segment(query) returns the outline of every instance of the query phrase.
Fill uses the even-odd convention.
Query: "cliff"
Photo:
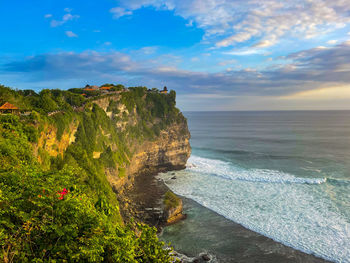
[[[186,120],[182,114],[176,107],[176,95],[173,90],[168,94],[161,94],[142,87],[135,87],[127,90],[86,98],[74,93],[55,90],[51,91],[45,90],[37,96],[37,100],[33,103],[33,92],[28,96],[23,96],[22,101],[16,104],[27,104],[25,108],[32,108],[32,113],[29,117],[31,126],[35,128],[37,138],[33,143],[34,155],[45,170],[60,169],[66,164],[83,169],[86,177],[93,176],[94,180],[103,185],[101,190],[105,189],[107,181],[111,186],[116,194],[121,195],[133,186],[135,176],[143,174],[154,174],[165,171],[183,169],[191,153],[190,138]],[[110,193],[107,198],[112,198]],[[37,104],[42,107],[36,108]],[[30,104],[26,101],[30,99]]]
[[[10,259],[17,262],[38,261],[42,262],[55,261],[95,262],[173,262],[171,251],[163,249],[165,245],[157,240],[155,230],[144,225],[133,223],[127,227],[130,218],[127,214],[135,215],[128,206],[129,202],[123,202],[135,188],[135,181],[143,177],[149,179],[157,172],[184,168],[191,151],[189,140],[190,136],[185,118],[176,107],[175,92],[171,91],[165,95],[155,90],[149,91],[144,87],[137,87],[126,89],[119,89],[108,94],[95,92],[82,97],[82,89],[74,89],[69,91],[55,90],[44,90],[37,94],[33,91],[13,90],[0,85],[0,103],[8,101],[27,113],[17,116],[9,114],[0,115],[0,203],[1,208],[0,237],[0,259],[8,263]],[[150,202],[155,200],[152,195],[148,195]],[[145,184],[144,188],[152,188],[150,184]]]

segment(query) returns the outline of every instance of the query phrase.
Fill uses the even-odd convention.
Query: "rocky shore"
[[[186,219],[186,214],[183,213],[183,202],[179,197],[179,204],[175,207],[167,211],[164,201],[166,194],[169,193],[169,189],[162,180],[158,179],[155,174],[142,174],[135,177],[133,183],[128,188],[124,190],[122,195],[118,195],[118,199],[119,201],[121,214],[126,222],[132,218],[138,222],[144,223],[156,227],[160,234],[164,226],[177,223],[182,220]],[[215,256],[204,252],[200,253],[195,257],[190,257],[175,251],[174,256],[182,263],[191,263],[218,262]]]
[[[179,204],[169,212],[165,207],[164,202],[165,195],[169,190],[163,182],[155,177],[155,174],[142,174],[135,177],[133,183],[126,189],[124,189],[123,194],[119,195],[118,196],[121,214],[126,222],[132,218],[137,221],[156,227],[159,233],[164,226],[178,222],[178,221],[187,218],[182,212],[183,207],[181,198]]]

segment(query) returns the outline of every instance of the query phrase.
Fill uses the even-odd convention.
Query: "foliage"
[[[123,225],[119,212],[118,201],[105,175],[107,168],[118,172],[119,177],[124,177],[132,155],[132,146],[145,140],[152,140],[172,123],[186,121],[175,105],[175,92],[171,91],[167,94],[162,94],[155,90],[148,91],[146,87],[132,87],[127,91],[120,93],[119,99],[111,98],[106,111],[112,112],[113,118],[109,118],[101,107],[94,103],[97,99],[108,98],[116,95],[96,92],[89,93],[90,98],[86,99],[82,95],[82,89],[72,89],[68,91],[56,90],[43,90],[39,93],[30,90],[18,91],[0,85],[0,102],[8,101],[23,109],[32,113],[28,116],[0,115],[0,261],[11,262],[171,262],[170,251],[164,249],[164,244],[158,241],[155,229],[144,225]],[[58,142],[73,124],[77,128],[75,142],[70,144],[62,156],[53,157],[42,147],[37,147],[40,135],[47,127],[52,126],[57,128],[56,138]],[[167,201],[170,206],[176,204],[176,199],[169,193]],[[123,85],[107,84],[115,90],[125,90]],[[117,128],[116,121],[125,122],[125,128]],[[125,105],[127,112],[120,113],[121,104]],[[94,152],[101,152],[100,157],[95,159]]]
[[[164,197],[164,202],[163,200],[166,210],[168,210],[172,208],[174,208],[178,206],[180,202],[180,198],[176,196],[173,192],[169,191],[167,191]]]
[[[0,160],[2,164],[0,174],[0,261],[9,262],[170,262],[171,258],[169,251],[163,249],[164,244],[157,240],[156,229],[143,225],[137,225],[123,226],[118,218],[118,204],[109,199],[114,197],[107,194],[111,187],[107,184],[101,186],[95,185],[92,174],[88,174],[74,162],[67,161],[60,170],[52,169],[45,172],[32,155],[33,150],[26,131],[27,124],[22,122],[18,116],[5,115],[0,118]],[[87,154],[82,151],[81,155]]]

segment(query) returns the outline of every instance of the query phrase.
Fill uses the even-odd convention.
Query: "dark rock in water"
[[[197,258],[193,260],[192,263],[200,263],[200,260]]]
[[[174,171],[173,173],[172,171],[171,175],[175,175]]]
[[[201,256],[204,261],[209,261],[212,259],[206,254],[205,254]]]
[[[176,176],[174,176],[170,179],[175,180],[176,178]]]

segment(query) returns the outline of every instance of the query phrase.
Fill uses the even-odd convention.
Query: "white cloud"
[[[47,18],[51,18],[52,16],[52,14],[45,14],[45,16],[43,17]]]
[[[125,10],[124,8],[116,7],[111,9],[110,8],[110,12],[113,14],[113,18],[117,19],[123,16],[130,15],[132,15],[132,11]]]
[[[252,55],[261,54],[263,55],[265,51],[261,49],[257,48],[241,48],[243,49],[238,49],[225,52],[222,53],[225,54],[237,56],[247,56]]]
[[[328,42],[327,40],[327,44],[332,45],[333,45],[337,44],[338,40],[329,40]]]
[[[66,36],[67,36],[71,38],[75,38],[79,36],[78,35],[71,31],[67,31],[65,32]]]
[[[52,26],[50,27],[57,27],[62,25],[68,22],[69,21],[77,19],[81,16],[77,15],[73,15],[70,13],[66,13],[68,14],[63,15],[62,19],[60,20],[55,20],[55,19],[51,21],[50,25]],[[68,12],[67,10],[70,10],[69,12],[71,11],[71,9],[67,9],[66,7],[65,11]]]
[[[108,46],[112,45],[112,42],[106,41],[108,42],[104,42],[104,45]]]
[[[156,53],[156,52],[158,49],[158,47],[154,46],[150,46],[148,47],[144,47],[140,49],[141,52],[146,55],[150,55]]]
[[[235,46],[238,43],[244,43],[248,41],[255,41],[255,46],[263,48],[274,45],[281,39],[288,38],[294,38],[307,39],[325,34],[343,27],[350,23],[350,4],[349,0],[274,0],[189,0],[185,1],[181,0],[120,0],[120,6],[111,10],[115,18],[118,18],[125,15],[131,15],[133,11],[143,7],[151,6],[160,10],[172,10],[178,15],[188,20],[188,25],[194,24],[205,31],[205,41],[209,40],[218,48]]]

